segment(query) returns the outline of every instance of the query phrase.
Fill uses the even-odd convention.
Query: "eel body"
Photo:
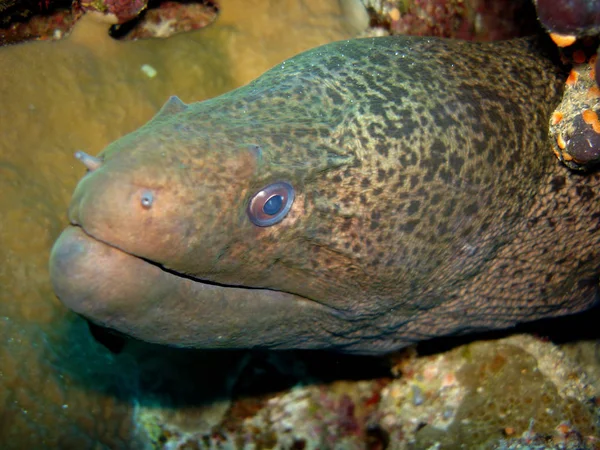
[[[387,37],[337,42],[303,53],[278,65],[248,85],[213,99],[188,105],[173,97],[149,123],[109,145],[98,157],[77,154],[90,170],[77,186],[69,211],[70,225],[55,243],[49,264],[55,292],[66,305],[96,323],[148,341],[195,348],[308,348],[360,353],[385,353],[426,338],[512,326],[516,323],[581,311],[598,301],[600,268],[600,175],[572,173],[553,157],[548,140],[548,119],[560,99],[565,73],[531,40],[487,43],[408,37]]]

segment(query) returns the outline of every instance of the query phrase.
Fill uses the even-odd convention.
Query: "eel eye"
[[[293,203],[295,195],[293,187],[288,182],[276,182],[263,188],[255,194],[250,200],[247,211],[248,216],[251,222],[256,225],[262,227],[270,226],[280,222],[288,213]]]

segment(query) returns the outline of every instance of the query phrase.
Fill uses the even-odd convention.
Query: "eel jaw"
[[[94,322],[146,341],[163,344],[201,348],[328,348],[333,344],[330,331],[343,325],[333,309],[293,294],[270,290],[222,286],[206,283],[164,270],[157,265],[113,247],[90,236],[80,226],[69,226],[61,235],[52,248],[50,259],[50,276],[56,294],[66,306]],[[314,327],[319,320],[323,327]]]

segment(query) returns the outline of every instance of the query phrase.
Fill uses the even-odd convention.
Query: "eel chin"
[[[207,283],[174,273],[95,239],[78,226],[70,226],[61,235],[52,248],[50,260],[50,274],[56,295],[69,308],[98,324],[149,342],[199,348],[245,348],[254,347],[277,348],[311,348],[327,346],[328,332],[315,330],[315,321],[321,320],[325,323],[337,322],[334,312],[320,304],[289,293],[262,289],[223,286]]]

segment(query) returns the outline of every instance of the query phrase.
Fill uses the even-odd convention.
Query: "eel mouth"
[[[292,334],[295,323],[299,334],[318,316],[330,316],[331,312],[323,305],[293,294],[265,289],[221,285],[187,277],[114,247],[87,234],[81,226],[72,225],[65,229],[53,246],[50,258],[50,276],[56,295],[66,306],[94,322],[146,341],[187,347],[216,348],[279,347],[286,336]]]

